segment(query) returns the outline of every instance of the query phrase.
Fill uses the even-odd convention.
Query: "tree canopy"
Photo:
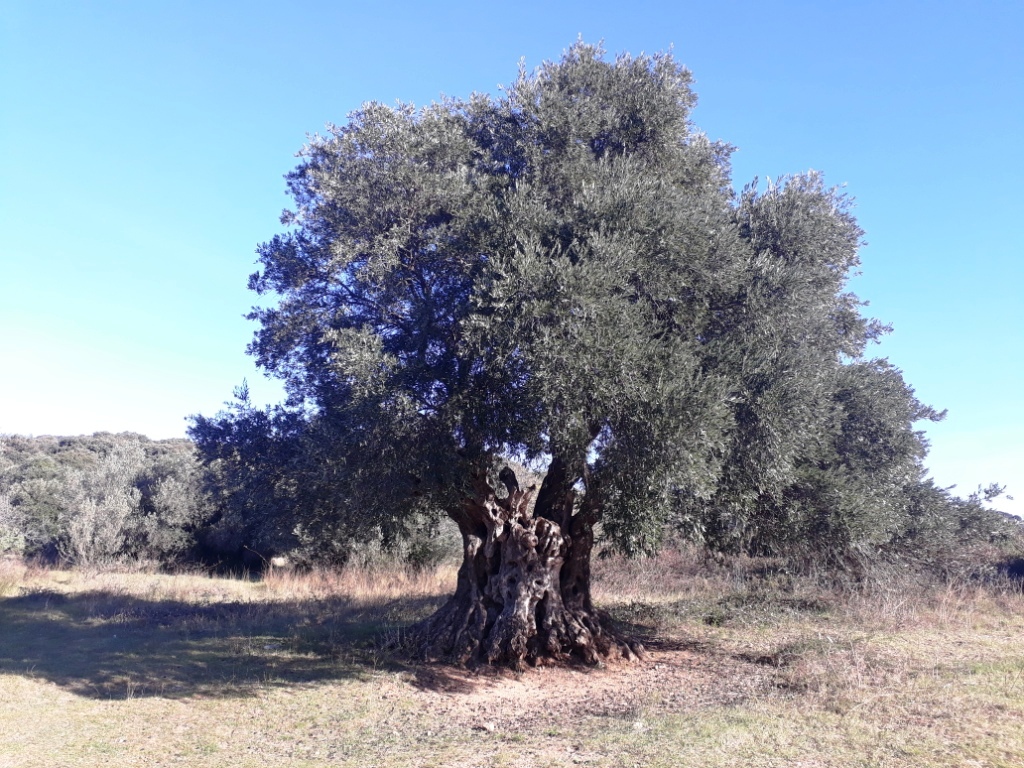
[[[813,172],[733,192],[727,144],[711,140],[691,123],[691,76],[671,55],[606,57],[601,48],[579,42],[558,60],[521,74],[501,95],[446,99],[420,109],[369,103],[303,147],[300,165],[286,178],[295,206],[282,217],[287,230],[262,245],[250,288],[276,301],[251,313],[259,326],[250,350],[262,368],[285,381],[289,401],[266,415],[249,409],[195,422],[193,435],[208,457],[239,458],[255,433],[292,446],[276,467],[331,467],[311,474],[291,473],[295,512],[354,532],[372,527],[393,530],[414,515],[446,513],[459,524],[466,552],[457,596],[424,630],[424,652],[495,661],[574,653],[589,658],[616,645],[589,603],[589,557],[596,529],[630,552],[653,549],[668,524],[715,548],[775,551],[794,539],[825,530],[837,546],[906,530],[926,445],[913,424],[942,416],[918,401],[895,367],[863,358],[867,345],[887,329],[862,315],[862,302],[845,287],[858,262],[862,234],[846,197]],[[544,473],[539,488],[524,487],[509,460],[524,461]]]

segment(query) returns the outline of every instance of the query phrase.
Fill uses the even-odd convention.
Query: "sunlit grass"
[[[1018,766],[1024,764],[1024,599],[1015,583],[955,584],[888,577],[870,584],[837,586],[744,560],[716,566],[693,552],[670,552],[655,560],[595,562],[595,596],[624,630],[640,635],[650,648],[646,662],[600,670],[531,670],[524,675],[480,674],[410,664],[382,645],[381,639],[434,610],[454,587],[454,568],[425,571],[385,568],[303,573],[277,570],[261,580],[214,578],[201,574],[78,572],[3,563],[0,575],[0,766],[15,768],[61,765],[320,766],[632,765],[655,766]]]
[[[11,560],[7,560],[0,558],[0,599],[14,592],[22,582],[25,569],[21,564]]]

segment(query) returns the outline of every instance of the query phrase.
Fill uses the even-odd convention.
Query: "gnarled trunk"
[[[549,660],[576,658],[592,664],[617,652],[632,660],[643,649],[616,636],[605,618],[590,602],[590,557],[593,544],[593,521],[585,509],[573,514],[573,493],[566,481],[563,465],[554,461],[533,509],[531,503],[535,488],[520,489],[513,471],[505,468],[499,477],[509,493],[501,498],[481,477],[477,484],[478,493],[450,513],[460,527],[465,549],[454,596],[436,613],[415,628],[412,635],[420,657],[470,663],[508,664],[516,668]]]

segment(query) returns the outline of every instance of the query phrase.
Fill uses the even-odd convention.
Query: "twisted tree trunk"
[[[513,471],[507,468],[498,476],[508,493],[502,496],[482,478],[477,478],[475,496],[464,500],[460,507],[449,511],[463,533],[464,557],[458,576],[456,592],[438,612],[412,630],[417,653],[424,658],[452,660],[464,664],[507,664],[517,668],[550,660],[578,659],[592,664],[617,652],[633,660],[642,648],[616,636],[605,616],[593,607],[590,595],[590,558],[593,545],[593,513],[585,507],[573,513],[575,495],[565,473],[564,463],[554,460],[534,505],[530,506],[536,488],[521,489]]]

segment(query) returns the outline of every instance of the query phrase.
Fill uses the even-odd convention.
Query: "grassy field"
[[[440,665],[413,665],[385,649],[384,641],[400,639],[402,627],[436,608],[455,583],[453,567],[419,574],[392,568],[306,574],[276,573],[261,581],[143,573],[74,572],[0,563],[0,766],[439,766],[1022,766],[1024,762],[1024,604],[1019,585],[921,584],[900,571],[879,575],[857,589],[820,586],[814,579],[759,572],[754,563],[709,566],[694,555],[667,553],[658,559],[597,563],[596,600],[649,648],[643,663],[612,662],[601,668],[537,668],[519,676],[507,671],[468,672]]]

